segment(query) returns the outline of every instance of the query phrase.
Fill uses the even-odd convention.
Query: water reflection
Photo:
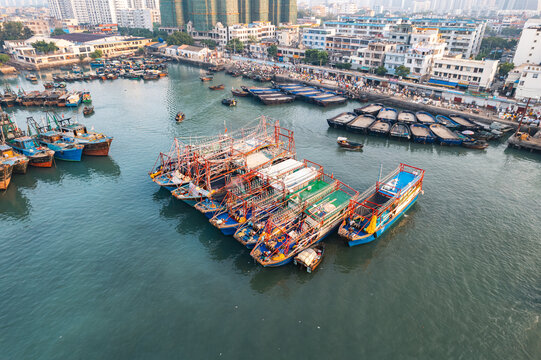
[[[14,175],[11,183],[7,190],[0,192],[0,217],[4,217],[11,218],[19,220],[26,218],[30,213],[31,209],[31,205],[28,199],[21,190],[21,187],[14,183],[13,180],[17,180],[18,177],[25,176],[23,175]]]
[[[512,161],[521,160],[525,160],[529,162],[534,162],[538,163],[541,159],[541,152],[530,152],[525,150],[521,150],[509,147],[507,147],[503,152],[506,156],[506,164]]]

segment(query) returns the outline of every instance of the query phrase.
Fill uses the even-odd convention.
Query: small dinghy
[[[227,98],[222,100],[222,104],[228,106],[232,107],[237,105],[237,101],[235,99],[231,98]]]
[[[485,140],[480,140],[468,139],[470,140],[465,140],[462,142],[462,146],[467,148],[474,149],[482,150],[486,149],[489,145]]]
[[[407,125],[403,123],[395,123],[391,128],[390,132],[390,136],[396,138],[409,140],[411,136],[410,135],[410,131]]]
[[[178,112],[175,118],[176,122],[182,122],[185,118],[185,114],[181,112]]]
[[[220,85],[209,86],[209,89],[212,90],[224,90],[224,84],[218,84]]]
[[[83,113],[85,116],[92,115],[90,114],[94,113],[94,107],[92,106],[85,106],[83,109]]]
[[[358,143],[349,141],[346,137],[338,137],[337,140],[337,144],[341,147],[348,149],[355,150],[359,150],[363,148],[363,144]]]
[[[202,82],[206,82],[214,80],[213,79],[213,77],[207,76],[201,76],[200,79]]]
[[[250,95],[250,93],[242,89],[232,89],[231,91],[233,96],[245,97],[249,95]]]
[[[324,243],[320,243],[301,252],[294,258],[294,264],[306,267],[307,272],[310,273],[315,270],[322,260],[324,255],[325,248]]]

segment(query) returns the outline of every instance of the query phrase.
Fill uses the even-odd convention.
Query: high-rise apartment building
[[[218,22],[225,26],[229,26],[240,23],[250,23],[256,21],[270,21],[277,26],[280,23],[295,23],[297,15],[297,7],[296,0],[160,0],[160,8],[162,20],[162,26],[167,27],[184,27],[189,21],[197,31],[210,31]]]

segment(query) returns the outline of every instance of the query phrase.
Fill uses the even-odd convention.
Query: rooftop
[[[51,36],[51,38],[56,39],[61,39],[70,41],[78,43],[82,43],[102,39],[110,36],[111,35],[102,34],[80,33],[66,33],[66,34]]]

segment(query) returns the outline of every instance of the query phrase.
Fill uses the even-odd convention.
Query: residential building
[[[435,60],[444,57],[446,43],[442,41],[439,41],[435,43],[428,43],[424,42],[416,43],[409,48],[406,52],[404,66],[410,70],[408,77],[412,79],[423,80],[431,73]]]
[[[48,0],[51,11],[51,15],[55,18],[61,20],[75,18],[79,23],[86,24],[116,23],[116,2],[109,0]]]
[[[286,62],[297,63],[303,60],[305,56],[305,50],[303,49],[294,48],[281,46],[278,46],[277,53],[278,60],[282,62]]]
[[[516,83],[515,94],[515,98],[520,99],[525,99],[530,98],[538,100],[541,100],[541,65],[536,65],[524,64],[518,68],[513,70],[520,73],[520,77]]]
[[[142,9],[130,8],[128,9],[120,9],[116,11],[118,26],[122,27],[135,28],[145,28],[149,30],[153,30],[153,23],[155,19],[153,17],[153,12],[157,12],[151,9]]]
[[[130,37],[126,36],[109,36],[97,39],[86,42],[86,44],[93,46],[95,50],[101,50],[105,57],[114,57],[122,55],[134,53],[141,47],[143,47],[151,41],[151,39]],[[75,35],[84,35],[82,34],[72,34]]]
[[[231,39],[236,38],[243,42],[248,42],[253,40],[258,41],[265,39],[276,37],[276,27],[272,23],[267,21],[268,22],[256,22],[248,24],[238,24],[230,26],[225,26],[221,23],[217,23],[211,31],[198,31],[193,27],[191,22],[188,23],[186,28],[188,33],[196,40],[200,40],[211,39],[217,42],[221,46],[225,46]]]
[[[218,22],[226,27],[241,23],[249,23],[257,21],[265,22],[269,21],[276,26],[280,23],[296,23],[297,9],[296,0],[182,0],[160,0],[160,7],[162,26],[172,28],[182,28],[191,22],[195,31],[211,31]]]
[[[457,57],[444,57],[435,59],[433,64],[431,77],[428,83],[433,83],[439,85],[468,88],[477,90],[478,89],[489,90],[496,75],[498,68],[499,60],[486,60],[482,61],[478,60],[465,59]]]
[[[358,66],[359,69],[364,70],[372,70],[379,67],[384,65],[385,58],[385,54],[396,50],[396,44],[388,42],[371,42],[366,48],[359,50],[357,58],[353,59]]]
[[[305,17],[297,19],[297,23],[298,25],[309,26],[321,26],[321,19],[314,17]]]
[[[332,35],[326,37],[326,45],[325,50],[330,53],[340,53],[345,56],[350,56],[356,54],[359,50],[367,47],[372,40],[368,38],[357,37],[345,35]]]
[[[313,49],[326,50],[327,37],[335,35],[336,31],[334,29],[320,28],[304,28],[302,38],[302,43],[305,47]]]
[[[51,29],[47,20],[41,19],[21,19],[21,22],[32,31],[34,35],[49,35],[51,31]]]
[[[279,45],[290,47],[299,45],[300,34],[300,30],[298,26],[291,26],[277,30],[276,31],[276,37]]]
[[[192,59],[199,60],[203,60],[208,57],[211,51],[208,48],[188,45],[182,45],[178,47],[177,51],[179,56]]]
[[[519,41],[517,47],[513,61],[516,67],[524,64],[532,64],[537,65],[541,64],[541,19],[529,19],[525,24]]]

